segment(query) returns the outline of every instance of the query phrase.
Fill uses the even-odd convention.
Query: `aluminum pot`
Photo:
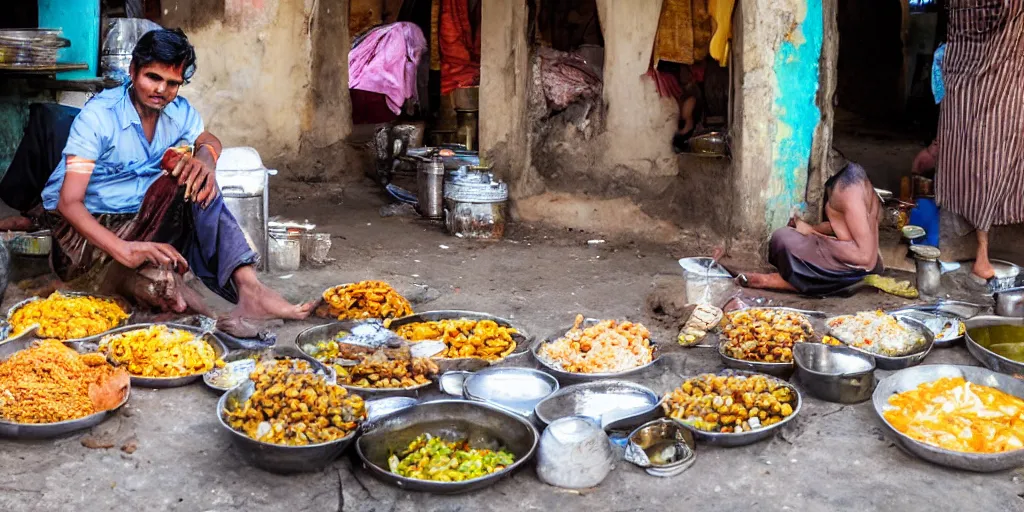
[[[552,486],[571,489],[579,489],[595,487],[605,479],[614,466],[615,454],[609,439],[600,425],[591,418],[580,416],[570,416],[555,420],[547,427],[542,435],[537,455],[537,474],[540,480]]]
[[[874,372],[876,364],[873,357],[848,347],[811,343],[799,343],[794,346],[794,359],[797,369],[797,374],[804,387],[814,396],[831,402],[849,404],[862,402],[870,398],[876,383]]]
[[[995,306],[995,312],[997,316],[1020,318],[1024,317],[1024,287],[1018,287],[994,292]]]

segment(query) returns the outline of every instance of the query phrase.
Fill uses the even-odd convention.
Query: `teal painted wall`
[[[71,41],[71,46],[60,50],[58,56],[58,63],[87,63],[90,69],[58,73],[57,79],[84,79],[97,77],[100,30],[100,0],[38,0],[38,18],[40,28],[62,28],[63,36]]]
[[[795,207],[802,211],[806,209],[805,198],[809,164],[814,134],[821,117],[816,98],[819,82],[819,61],[821,53],[823,33],[822,0],[797,0],[806,2],[805,16],[785,38],[775,56],[774,69],[776,84],[773,112],[776,119],[775,139],[773,143],[773,159],[766,205],[766,219],[770,231],[786,225]]]

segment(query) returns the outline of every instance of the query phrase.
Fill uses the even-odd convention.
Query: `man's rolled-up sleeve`
[[[102,118],[93,110],[86,108],[80,112],[72,124],[70,132],[64,151],[64,156],[73,155],[85,160],[96,161],[103,152],[109,141],[105,134],[111,131],[104,127]]]
[[[183,101],[182,109],[183,115],[181,124],[183,129],[180,139],[186,140],[190,144],[194,144],[199,135],[205,131],[204,123],[200,114],[187,101]]]

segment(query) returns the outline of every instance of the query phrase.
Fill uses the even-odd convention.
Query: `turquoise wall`
[[[819,81],[819,61],[822,47],[823,25],[821,0],[806,0],[806,14],[790,34],[786,36],[775,56],[774,69],[776,80],[776,89],[773,110],[776,120],[775,139],[773,143],[773,159],[766,205],[766,219],[770,232],[787,224],[794,208],[806,209],[805,196],[813,138],[821,116],[816,100]]]
[[[38,19],[40,28],[62,28],[63,36],[71,41],[71,46],[60,50],[58,56],[58,63],[85,63],[90,67],[86,70],[81,70],[59,73],[57,79],[85,79],[97,77],[100,30],[100,0],[38,0]]]

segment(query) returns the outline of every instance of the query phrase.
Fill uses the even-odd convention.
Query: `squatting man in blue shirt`
[[[258,259],[235,218],[224,205],[214,174],[222,143],[205,128],[201,117],[185,98],[178,96],[179,88],[188,82],[195,69],[195,50],[181,30],[156,30],[143,35],[134,50],[130,67],[130,81],[123,87],[107,90],[88,101],[71,126],[63,157],[43,189],[42,202],[53,233],[52,267],[65,286],[126,295],[148,306],[175,313],[190,311],[216,317],[196,289],[189,287],[197,278],[217,294],[238,305],[229,315],[222,317],[221,326],[245,334],[253,325],[250,320],[306,318],[314,304],[293,305],[259,281],[254,267]],[[175,148],[192,147],[191,152]]]

